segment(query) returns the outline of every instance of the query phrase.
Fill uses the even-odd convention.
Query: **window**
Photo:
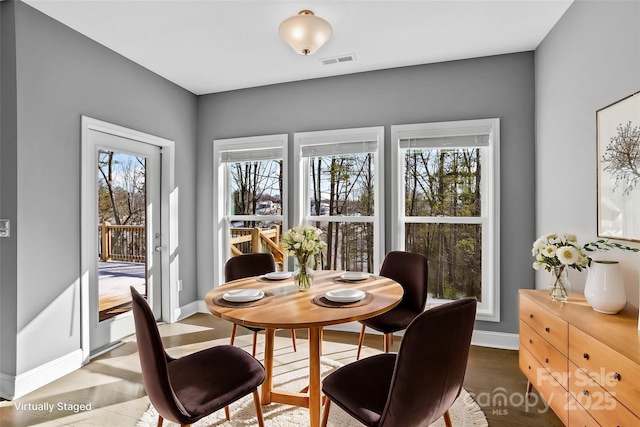
[[[259,252],[272,252],[277,263],[283,264],[284,256],[278,244],[287,210],[287,185],[286,172],[288,135],[278,135],[214,140],[214,162],[217,172],[217,184],[214,188],[214,201],[222,201],[214,207],[215,259],[216,285],[224,282],[224,264],[232,254]]]
[[[392,126],[392,186],[395,190],[392,225],[396,230],[394,248],[422,253],[429,259],[429,298],[431,302],[452,300],[467,296],[478,297],[478,320],[499,321],[499,150],[499,119],[462,121]]]
[[[294,134],[294,192],[296,200],[293,223],[311,224],[322,229],[327,243],[327,252],[321,261],[321,268],[326,269],[377,272],[384,252],[383,207],[382,174],[384,129],[380,127],[364,128],[298,133]]]

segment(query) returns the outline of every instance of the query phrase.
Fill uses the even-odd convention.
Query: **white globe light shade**
[[[313,54],[330,39],[333,33],[331,25],[326,20],[314,15],[312,11],[306,10],[301,10],[298,15],[287,18],[279,25],[279,35],[298,53],[304,55]]]

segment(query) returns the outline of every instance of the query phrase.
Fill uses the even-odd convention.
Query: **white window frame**
[[[305,224],[318,220],[319,217],[310,215],[309,174],[309,162],[302,154],[303,147],[372,141],[377,142],[377,150],[373,152],[374,164],[374,189],[375,195],[373,216],[346,216],[322,215],[322,221],[350,222],[373,222],[374,232],[373,267],[375,273],[380,270],[381,261],[384,257],[384,182],[384,126],[373,127],[344,129],[294,133],[293,171],[294,195],[293,224]]]
[[[482,301],[478,305],[476,319],[485,321],[500,322],[500,316],[500,254],[499,243],[500,181],[499,176],[500,118],[401,125],[391,126],[391,186],[394,190],[391,224],[394,231],[393,247],[398,250],[404,250],[405,234],[405,224],[416,223],[480,224],[482,228]],[[475,136],[480,133],[488,132],[489,147],[485,147],[489,154],[482,159],[482,204],[480,217],[409,217],[405,216],[404,165],[404,153],[407,149],[400,147],[400,141],[418,138],[438,138],[439,142],[433,147],[452,148],[467,148],[471,146],[463,144],[448,145],[446,137]],[[436,301],[430,300],[429,303],[441,303],[446,301]]]
[[[249,221],[260,221],[264,220],[281,221],[283,230],[286,229],[288,214],[288,134],[270,135],[213,140],[213,160],[215,173],[214,178],[213,192],[214,210],[213,220],[214,238],[214,288],[224,283],[224,266],[229,257],[230,237],[229,229],[231,222],[236,220]],[[230,163],[223,162],[223,154],[230,152],[264,150],[266,149],[277,149],[282,150],[282,168],[283,182],[281,206],[282,210],[282,215],[231,215],[230,196],[226,193],[231,189],[230,174]]]

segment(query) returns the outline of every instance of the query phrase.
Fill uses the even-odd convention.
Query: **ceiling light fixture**
[[[324,19],[314,15],[313,11],[307,10],[302,10],[295,16],[289,17],[282,22],[279,27],[279,34],[296,52],[305,56],[314,53],[330,39],[333,33],[331,25]]]

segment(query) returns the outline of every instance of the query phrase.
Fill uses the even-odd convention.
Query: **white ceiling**
[[[110,0],[23,0],[33,7],[195,94],[203,94],[278,83],[397,67],[534,50],[571,4],[572,0],[437,1],[433,0],[394,1],[276,0],[138,0],[134,1]],[[331,23],[334,33],[333,38],[315,54],[305,57],[294,52],[278,35],[278,27],[281,21],[303,9],[310,9]],[[321,59],[355,53],[357,62],[323,65]]]

